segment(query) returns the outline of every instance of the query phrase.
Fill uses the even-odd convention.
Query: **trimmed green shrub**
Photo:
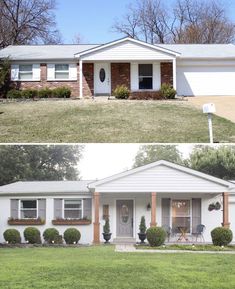
[[[140,233],[145,234],[146,232],[146,226],[145,217],[143,216],[142,215],[139,227],[139,231]]]
[[[59,231],[57,229],[53,228],[50,228],[46,229],[43,233],[43,237],[46,242],[50,244],[54,243],[58,243],[57,242],[59,238]]]
[[[71,89],[67,87],[59,87],[52,90],[52,96],[59,98],[69,98],[71,95]]]
[[[176,94],[176,90],[173,88],[172,87],[170,84],[164,83],[161,86],[160,93],[161,93],[163,98],[170,99],[174,99]]]
[[[227,246],[230,242],[231,244],[232,238],[233,240],[233,235],[232,231],[228,228],[221,227],[217,227],[211,231],[211,235],[213,244],[216,246]]]
[[[105,225],[103,227],[103,233],[108,234],[110,233],[110,225],[108,217],[105,221]]]
[[[24,230],[24,237],[27,242],[28,240],[28,243],[33,244],[41,244],[41,239],[40,232],[37,228],[31,227],[29,227]]]
[[[162,246],[160,245],[164,244],[166,237],[166,233],[164,229],[160,227],[152,227],[148,229],[147,229],[146,233],[147,239],[150,245],[151,246],[153,247],[158,246]]]
[[[127,99],[129,97],[130,93],[129,89],[124,85],[118,85],[113,91],[113,96],[114,94],[115,98],[120,99]]]
[[[9,243],[10,244],[16,244],[21,243],[21,237],[19,231],[15,229],[7,229],[3,234],[5,241]]]
[[[68,244],[77,244],[81,237],[80,231],[75,228],[68,228],[64,233],[64,239],[67,245]]]
[[[14,89],[10,90],[7,92],[7,98],[15,99],[19,99],[22,98],[22,94],[20,90]]]
[[[42,88],[44,89],[40,89],[38,92],[38,97],[41,98],[50,98],[52,95],[52,90],[48,88]]]
[[[26,89],[21,91],[21,96],[24,98],[28,99],[32,98],[37,97],[38,93],[39,92],[35,89]]]

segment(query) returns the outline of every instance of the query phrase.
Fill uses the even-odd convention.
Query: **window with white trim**
[[[19,65],[19,74],[18,76],[19,80],[32,80],[33,78],[33,65],[31,64],[22,64],[24,65]]]
[[[64,218],[67,219],[82,219],[83,217],[83,209],[82,200],[80,199],[65,199],[64,202]]]
[[[184,229],[187,233],[190,233],[191,216],[190,209],[190,200],[172,200],[172,228],[174,232],[180,232],[180,227]]]
[[[20,200],[20,218],[23,219],[36,219],[37,217],[37,200]]]
[[[55,79],[62,80],[69,79],[69,64],[55,64]]]
[[[139,64],[138,77],[139,75],[139,89],[142,90],[149,89],[153,89],[153,65],[151,64]]]

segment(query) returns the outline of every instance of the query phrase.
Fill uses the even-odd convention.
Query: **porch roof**
[[[234,185],[230,182],[226,181],[200,172],[189,168],[166,161],[162,160],[133,169],[115,175],[89,184],[88,186],[91,190],[103,193],[113,193],[111,192],[119,193],[126,192],[137,193],[146,192],[169,193],[205,193],[212,194],[226,192]]]

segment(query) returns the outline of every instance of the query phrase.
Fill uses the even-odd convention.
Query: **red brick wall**
[[[111,63],[111,91],[113,91],[116,87],[118,85],[124,85],[128,87],[129,90],[130,88],[130,63]]]
[[[172,85],[173,87],[173,67],[172,63],[170,63],[162,62],[161,65],[161,84],[166,83],[168,83]]]
[[[45,64],[41,64],[41,81],[36,81],[29,82],[31,81],[23,82],[16,82],[16,86],[20,89],[24,89],[29,88],[39,89],[48,87],[51,88],[55,88],[63,86],[69,87],[71,89],[72,93],[71,97],[79,97],[79,64],[77,64],[77,80],[73,81],[47,81],[47,65]],[[84,97],[88,96],[92,96],[94,92],[94,80],[93,82],[94,76],[94,67],[93,63],[84,63],[83,66],[83,95]]]

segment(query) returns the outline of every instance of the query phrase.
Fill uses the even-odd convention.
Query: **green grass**
[[[10,103],[0,103],[0,142],[107,142],[143,142],[208,142],[208,131],[207,116],[202,114],[201,110],[194,108],[183,101],[102,101],[96,101],[63,100],[59,101],[46,101]],[[221,117],[214,116],[213,121],[215,141],[224,142],[235,142],[235,124]]]
[[[45,288],[50,289],[55,288],[104,289],[122,289],[126,288],[131,289],[153,289],[157,288],[182,289],[196,289],[201,288],[205,289],[212,288],[214,289],[235,288],[235,260],[234,255],[220,255],[212,254],[209,256],[205,254],[162,254],[128,253],[115,253],[113,246],[103,247],[73,248],[44,248],[10,249],[0,249],[0,261],[1,265],[0,276],[0,289],[34,289]]]
[[[230,245],[225,247],[216,246],[208,244],[202,245],[197,245],[199,244],[194,245],[190,244],[191,245],[174,244],[172,245],[168,245],[156,247],[152,247],[147,245],[136,245],[136,248],[139,249],[143,249],[150,250],[148,249],[163,250],[176,250],[195,251],[235,251],[235,247],[234,245]]]

